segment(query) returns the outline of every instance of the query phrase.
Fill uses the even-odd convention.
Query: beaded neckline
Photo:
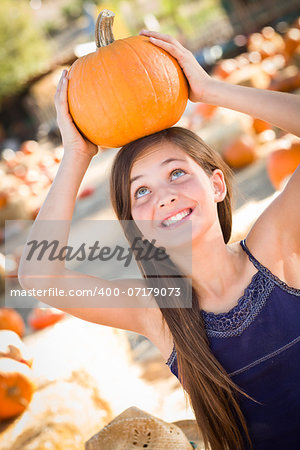
[[[240,335],[253,321],[265,304],[274,287],[274,283],[263,275],[259,270],[254,276],[235,306],[227,312],[217,314],[201,310],[201,314],[205,324],[206,333],[210,337],[218,337],[222,338],[236,336]]]

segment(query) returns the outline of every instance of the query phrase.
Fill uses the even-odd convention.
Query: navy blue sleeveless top
[[[300,450],[300,290],[288,286],[253,257],[244,240],[239,243],[248,255],[249,259],[258,270],[235,307],[228,312],[219,314],[209,313],[201,310],[211,350],[235,383],[261,404],[256,403],[239,394],[240,407],[245,417],[254,450]],[[178,379],[178,368],[175,344],[172,352],[166,364]]]

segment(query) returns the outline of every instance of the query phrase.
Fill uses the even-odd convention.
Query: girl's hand
[[[76,127],[69,112],[67,92],[68,86],[67,70],[64,70],[58,84],[55,96],[55,104],[57,115],[57,121],[61,133],[63,144],[65,154],[80,154],[91,158],[98,153],[98,147],[82,136]]]
[[[193,102],[198,102],[205,101],[205,94],[208,87],[213,81],[213,80],[201,66],[197,61],[192,52],[183,47],[176,39],[171,36],[152,31],[143,30],[138,34],[147,36],[150,38],[150,42],[160,47],[175,57],[184,72],[189,84],[189,99]]]

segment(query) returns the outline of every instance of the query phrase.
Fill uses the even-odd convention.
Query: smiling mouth
[[[170,217],[167,219],[161,222],[161,226],[164,227],[170,227],[174,226],[179,223],[183,222],[185,220],[190,216],[193,211],[193,209],[192,208],[188,208],[175,215]]]

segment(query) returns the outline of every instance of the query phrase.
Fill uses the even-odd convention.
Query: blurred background
[[[95,22],[100,10],[107,8],[116,14],[113,29],[115,40],[138,34],[142,27],[172,35],[194,54],[197,60],[212,76],[230,83],[300,94],[300,5],[298,0],[151,0],[113,0],[109,1],[63,0],[1,0],[0,5],[0,314],[0,330],[11,330],[23,340],[13,344],[17,350],[8,350],[9,336],[0,333],[0,358],[9,357],[33,372],[26,375],[28,400],[22,410],[8,417],[1,410],[8,407],[0,393],[0,449],[83,448],[83,442],[127,407],[135,405],[167,421],[194,418],[190,408],[186,407],[181,387],[169,371],[157,349],[145,338],[134,333],[97,326],[64,315],[53,309],[46,309],[33,297],[29,308],[16,308],[7,308],[5,302],[5,279],[19,288],[16,275],[22,247],[8,253],[5,249],[5,220],[34,220],[56,174],[63,152],[54,106],[54,95],[62,70],[69,67],[77,58],[95,50],[94,35]],[[244,237],[256,218],[280,191],[300,161],[300,140],[256,118],[215,106],[188,102],[186,110],[178,124],[193,130],[220,153],[235,172],[235,197],[232,241]],[[117,149],[111,149],[93,159],[81,185],[75,207],[74,220],[81,233],[81,219],[115,219],[108,200],[108,172]],[[15,223],[7,232],[6,239],[14,241],[22,230]],[[91,412],[85,418],[80,412],[82,408]],[[28,350],[31,356],[23,357]]]

